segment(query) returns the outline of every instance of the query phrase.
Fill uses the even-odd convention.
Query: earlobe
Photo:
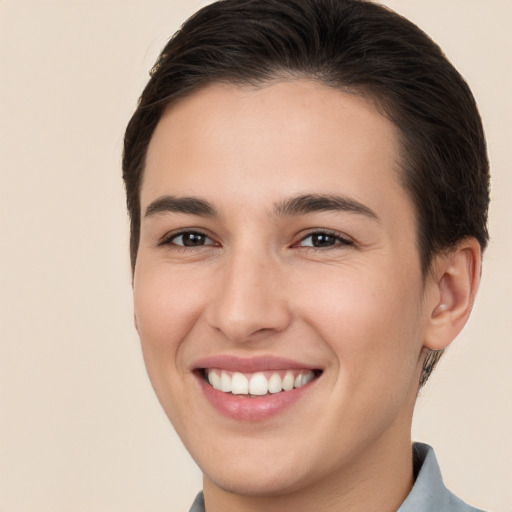
[[[455,338],[466,324],[473,306],[480,279],[481,251],[478,241],[472,237],[464,240],[454,249],[447,253],[441,254],[435,257],[430,277],[428,277],[430,302],[427,297],[427,325],[424,338],[424,346],[431,350],[441,350],[447,347]]]

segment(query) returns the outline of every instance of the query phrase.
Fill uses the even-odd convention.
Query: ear
[[[435,257],[432,265],[432,269],[427,279],[426,288],[427,322],[423,346],[431,350],[440,350],[446,348],[455,338],[466,324],[473,306],[480,281],[481,251],[478,241],[472,237],[463,240],[456,248]]]

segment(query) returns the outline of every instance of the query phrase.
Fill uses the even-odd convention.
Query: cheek
[[[159,399],[168,414],[174,408],[173,397],[179,396],[183,377],[187,374],[182,355],[187,337],[197,321],[201,308],[200,300],[202,296],[194,286],[190,286],[190,280],[164,266],[145,266],[142,261],[136,270],[134,281],[134,305],[135,319],[148,375]]]
[[[182,355],[186,340],[197,319],[199,310],[198,299],[201,295],[195,288],[190,285],[184,277],[179,278],[179,273],[170,271],[164,266],[146,267],[141,263],[136,270],[134,281],[134,312],[145,365],[150,380],[158,399],[171,422],[177,430],[183,430],[181,423],[183,418],[179,411],[187,410],[188,397],[183,385],[189,372],[184,364]]]
[[[142,264],[137,268],[134,280],[134,307],[137,329],[143,345],[148,345],[157,350],[166,351],[173,350],[187,331],[197,315],[197,311],[199,307],[198,300],[201,296],[197,289],[189,283],[193,282],[190,277],[180,276],[180,272],[171,272],[164,266],[158,266],[151,268],[147,268]]]
[[[302,297],[301,316],[320,333],[338,360],[338,364],[357,379],[371,367],[373,375],[393,370],[409,368],[414,369],[421,346],[421,279],[415,276],[405,276],[397,275],[392,279],[389,272],[356,272],[346,272],[337,279],[328,279],[316,280],[317,285],[307,290],[295,291],[295,296]]]

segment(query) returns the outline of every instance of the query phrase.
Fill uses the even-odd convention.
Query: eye
[[[297,245],[299,247],[326,248],[332,248],[330,247],[353,245],[353,242],[347,239],[336,233],[330,232],[314,232],[309,234],[300,241]]]
[[[186,231],[174,234],[163,241],[162,244],[167,244],[184,247],[197,247],[209,245],[216,245],[209,237],[202,233],[193,231]]]

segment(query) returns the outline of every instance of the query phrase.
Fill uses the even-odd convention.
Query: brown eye
[[[168,242],[174,245],[188,247],[195,247],[213,244],[212,240],[204,234],[197,232],[182,232],[172,237]]]
[[[311,236],[311,242],[314,247],[325,247],[334,245],[337,241],[335,236],[324,234],[315,234]]]
[[[325,232],[316,232],[310,234],[303,239],[301,241],[298,245],[301,247],[324,248],[346,245],[352,245],[352,242],[343,238],[337,234]]]

